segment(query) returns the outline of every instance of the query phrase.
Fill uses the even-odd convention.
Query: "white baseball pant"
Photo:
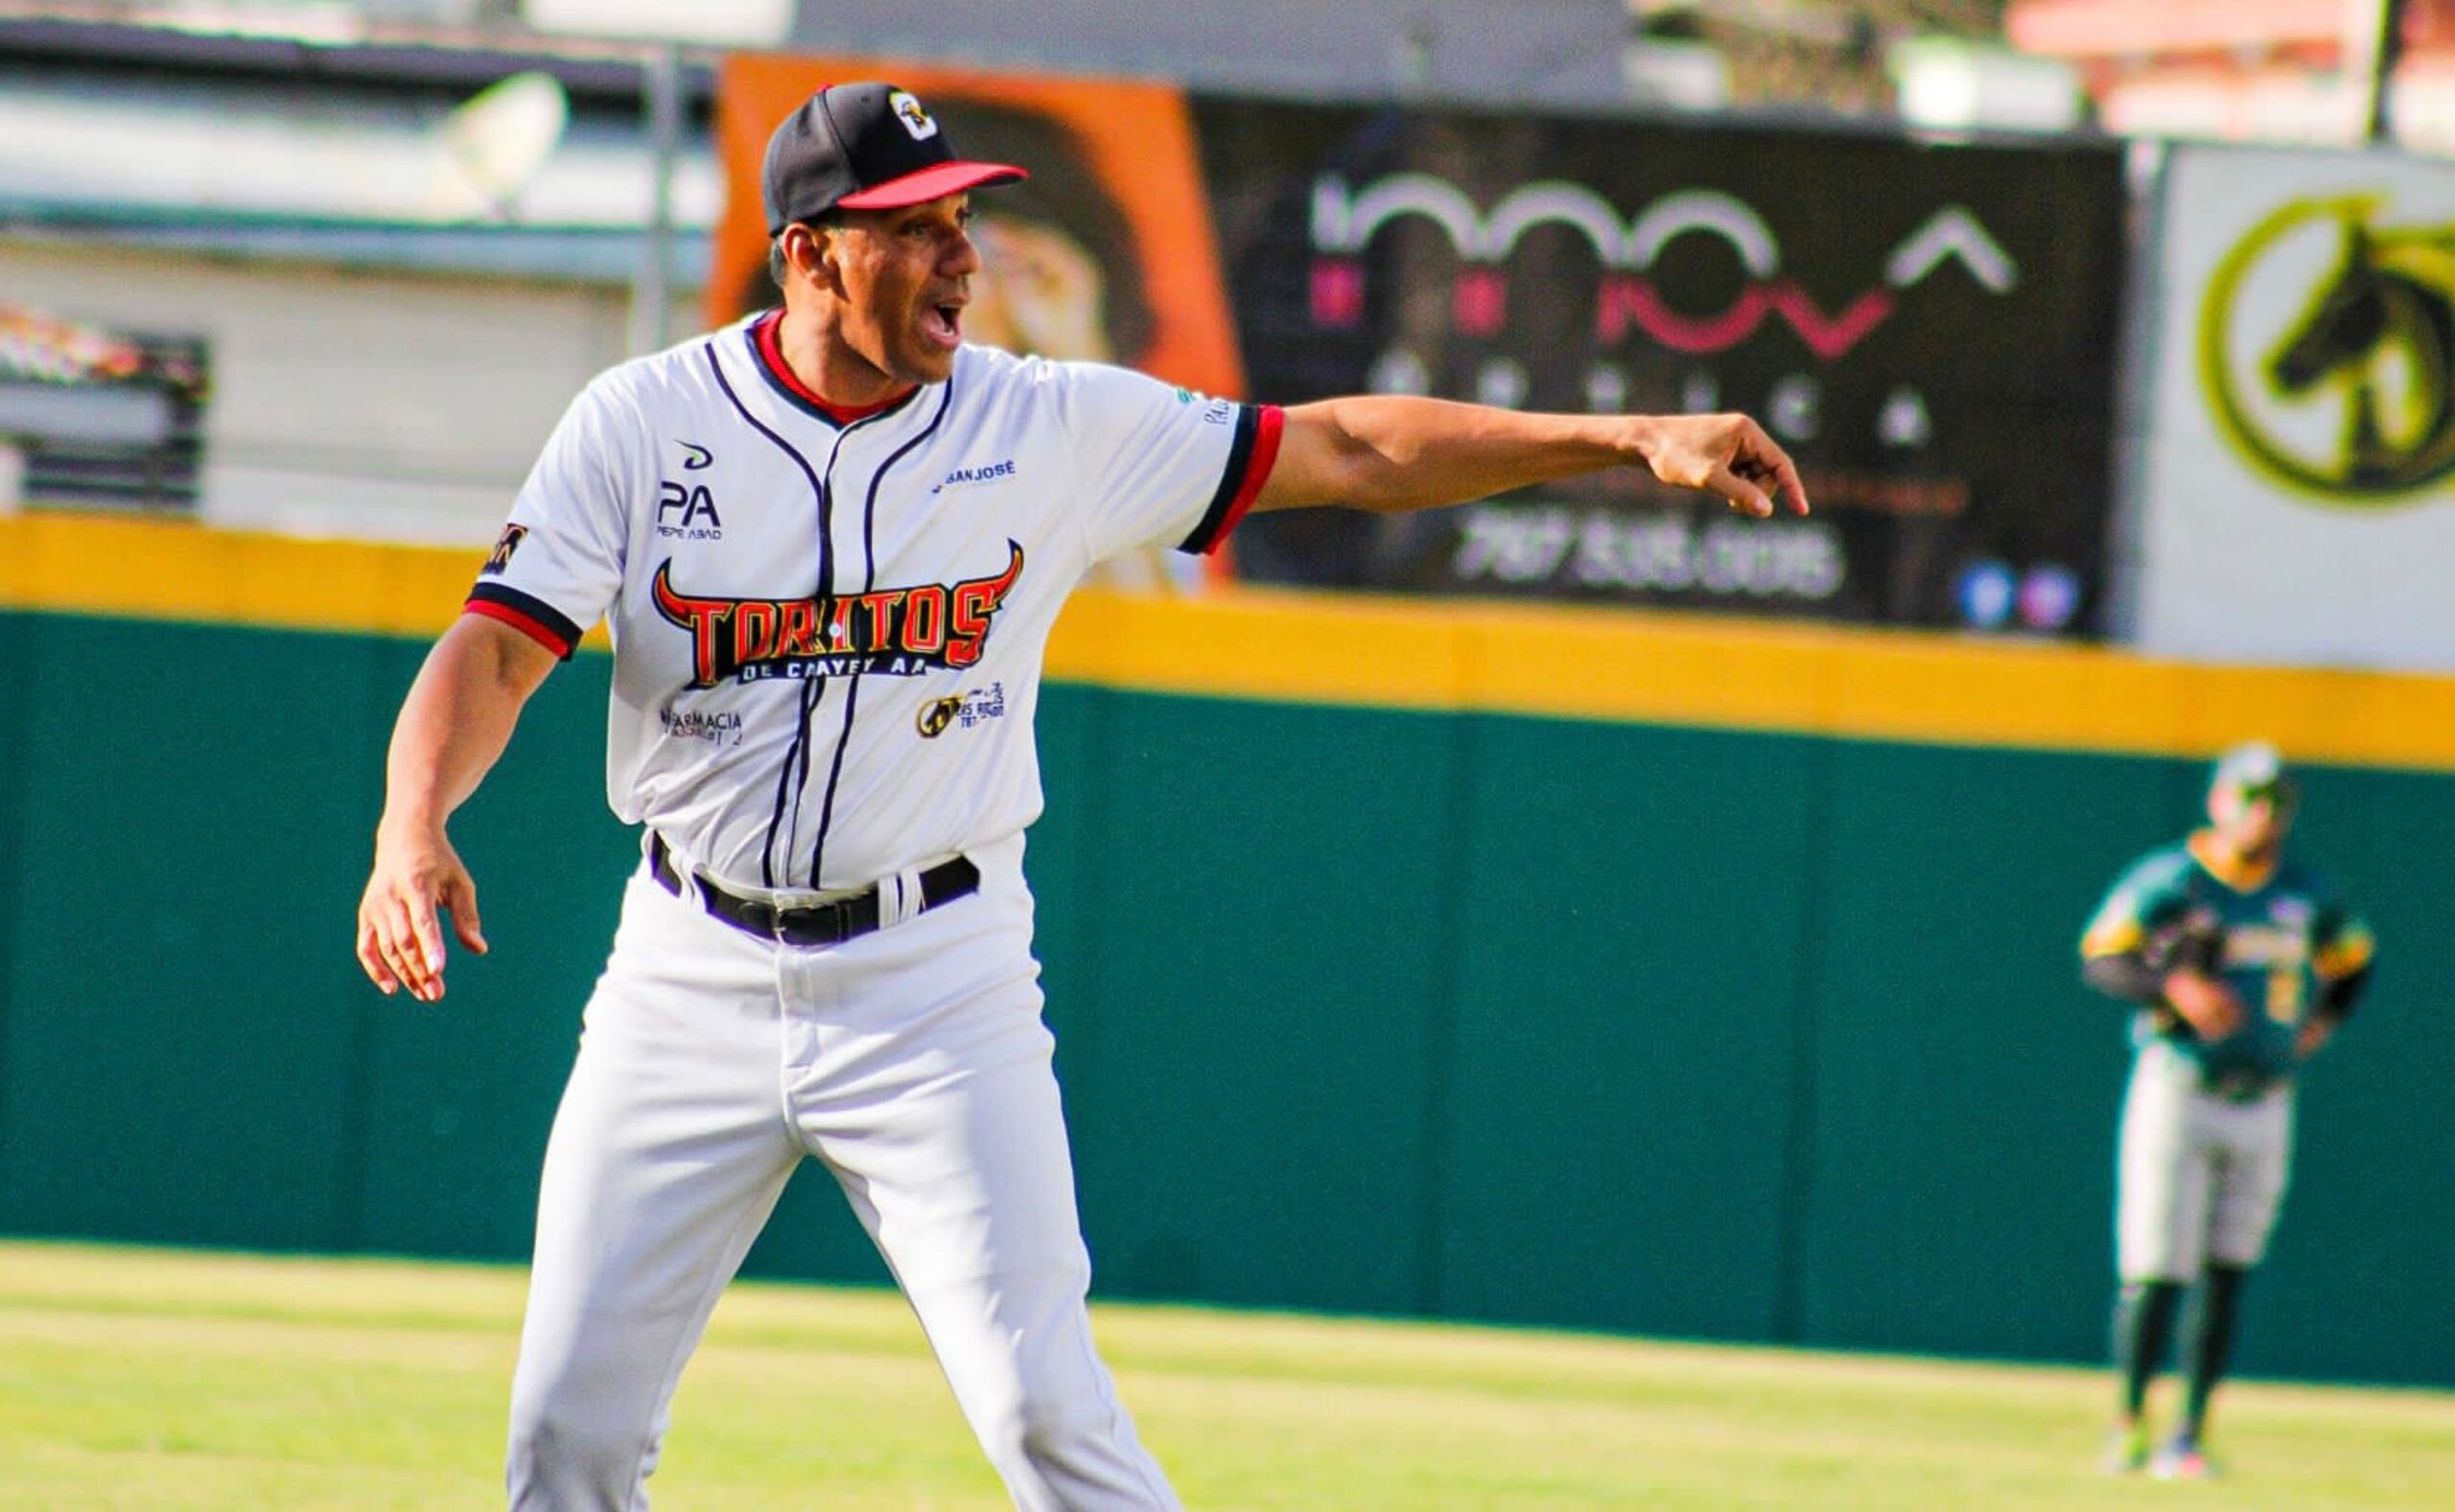
[[[803,1157],[829,1165],[903,1290],[970,1423],[1019,1508],[1032,1509],[1175,1508],[1180,1504],[1135,1433],[1094,1350],[1085,1302],[1089,1274],[1031,940],[1032,911],[1017,836],[971,854],[982,873],[980,892],[831,948],[789,948],[743,934],[639,872],[629,882],[611,959],[586,1010],[581,1044],[546,1152],[528,1302],[513,1392],[507,1486],[518,1512],[644,1508],[673,1390],[716,1302]]]
[[[2204,1090],[2199,1068],[2186,1055],[2160,1041],[2140,1050],[2133,1069],[2121,1120],[2116,1236],[2118,1274],[2123,1281],[2194,1281],[2207,1260],[2248,1268],[2262,1260],[2288,1183],[2295,1098],[2290,1083],[2280,1083],[2247,1101],[2230,1101]]]

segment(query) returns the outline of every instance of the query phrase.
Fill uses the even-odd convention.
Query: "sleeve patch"
[[[499,576],[506,571],[518,547],[528,533],[528,526],[507,523],[481,569],[481,576]]]

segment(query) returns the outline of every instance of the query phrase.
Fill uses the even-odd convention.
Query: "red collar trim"
[[[829,401],[806,384],[783,357],[779,334],[783,312],[780,309],[761,316],[753,328],[754,347],[772,379],[796,399],[836,422],[841,427],[882,412],[906,401],[917,391],[917,386],[869,406],[845,406]]]

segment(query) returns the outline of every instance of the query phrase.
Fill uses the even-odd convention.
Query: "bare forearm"
[[[488,620],[466,616],[448,631],[430,654],[404,703],[394,730],[387,759],[387,795],[382,827],[435,829],[472,794],[507,745],[524,703],[553,664],[550,655],[516,633]]]
[[[1531,413],[1410,396],[1356,396],[1288,407],[1276,460],[1253,506],[1264,510],[1322,504],[1392,512],[1437,507],[1621,466],[1644,466],[1665,484],[1712,492],[1744,514],[1770,515],[1778,498],[1803,515],[1810,505],[1791,460],[1753,421],[1742,415],[1585,415]]]
[[[1336,399],[1290,410],[1291,419],[1312,412],[1327,422],[1337,462],[1338,497],[1314,500],[1373,510],[1399,511],[1455,503],[1625,463],[1643,463],[1643,454],[1630,446],[1627,418],[1526,413],[1422,398],[1374,396]]]
[[[2147,965],[2139,952],[2135,950],[2089,957],[2083,961],[2082,976],[2088,985],[2106,994],[2130,1003],[2147,1005],[2158,1003],[2163,996],[2163,974]]]

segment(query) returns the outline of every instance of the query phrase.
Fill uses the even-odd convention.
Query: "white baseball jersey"
[[[608,803],[623,821],[651,826],[685,862],[735,890],[777,892],[855,888],[1022,830],[1042,804],[1032,728],[1047,635],[1067,593],[1100,559],[1151,544],[1206,552],[1225,538],[1269,476],[1282,421],[1277,409],[1209,399],[1119,368],[962,348],[949,380],[864,414],[833,409],[799,383],[777,350],[774,311],[604,373],[577,397],[545,448],[467,604],[568,657],[586,627],[605,617],[616,648],[607,756]]]

